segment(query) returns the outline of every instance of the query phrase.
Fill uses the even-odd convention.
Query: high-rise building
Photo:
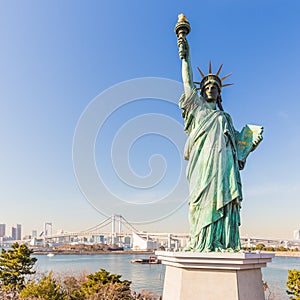
[[[293,234],[293,237],[295,240],[299,240],[300,238],[300,230],[295,230]]]
[[[21,224],[17,224],[14,226],[12,226],[12,239],[15,240],[21,240]]]
[[[32,237],[37,237],[37,230],[32,230]]]
[[[17,224],[17,240],[21,240],[22,239],[21,230],[21,224]]]
[[[0,237],[4,237],[5,236],[6,224],[0,224]]]
[[[12,226],[12,232],[11,237],[12,235],[12,240],[16,240],[16,233],[17,231],[16,227]]]

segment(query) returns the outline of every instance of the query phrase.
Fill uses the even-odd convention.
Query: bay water
[[[151,291],[158,295],[162,295],[163,283],[164,280],[165,266],[161,264],[139,264],[131,263],[131,260],[138,259],[149,258],[149,254],[145,255],[129,254],[98,254],[93,255],[56,255],[52,257],[49,257],[45,255],[32,255],[37,258],[36,269],[37,273],[44,273],[52,270],[55,274],[63,275],[77,275],[93,273],[103,269],[111,273],[122,275],[121,280],[128,280],[132,281],[131,288],[135,291],[139,292],[143,290]]]
[[[132,281],[131,289],[138,292],[145,290],[153,292],[158,295],[162,295],[163,285],[164,280],[165,266],[161,264],[132,264],[131,260],[144,258],[148,258],[150,255],[128,254],[101,254],[99,255],[56,255],[52,257],[44,255],[36,255],[37,259],[36,268],[37,273],[42,273],[52,271],[56,274],[65,275],[72,275],[89,274],[98,271],[102,268],[109,272],[122,275],[121,281],[125,279]],[[266,293],[266,299],[288,299],[285,285],[287,278],[289,269],[295,269],[300,270],[300,257],[274,257],[271,264],[270,262],[267,268],[262,268],[263,280],[268,284],[269,288]]]

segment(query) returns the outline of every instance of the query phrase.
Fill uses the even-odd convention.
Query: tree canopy
[[[2,249],[0,256],[0,279],[1,289],[6,290],[17,291],[21,290],[24,286],[25,276],[36,273],[34,272],[33,267],[37,259],[31,256],[32,252],[25,244],[14,243],[9,250]]]

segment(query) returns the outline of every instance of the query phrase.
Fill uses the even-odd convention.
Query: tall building
[[[298,240],[300,239],[300,230],[295,230],[293,234],[293,239]]]
[[[0,224],[0,237],[4,237],[5,236],[6,224]]]
[[[16,240],[16,231],[17,233],[16,227],[12,226],[12,232],[11,237],[12,235],[12,240]]]
[[[21,224],[17,224],[17,240],[21,240],[22,239],[21,230]]]
[[[16,224],[16,226],[12,226],[12,239],[15,240],[21,240],[21,224]]]

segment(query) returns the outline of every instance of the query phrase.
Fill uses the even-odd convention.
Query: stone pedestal
[[[163,300],[246,300],[265,300],[262,279],[261,268],[266,266],[267,261],[270,263],[275,254],[239,253],[204,253],[182,252],[173,252],[157,251],[156,254],[166,266],[163,295]]]

